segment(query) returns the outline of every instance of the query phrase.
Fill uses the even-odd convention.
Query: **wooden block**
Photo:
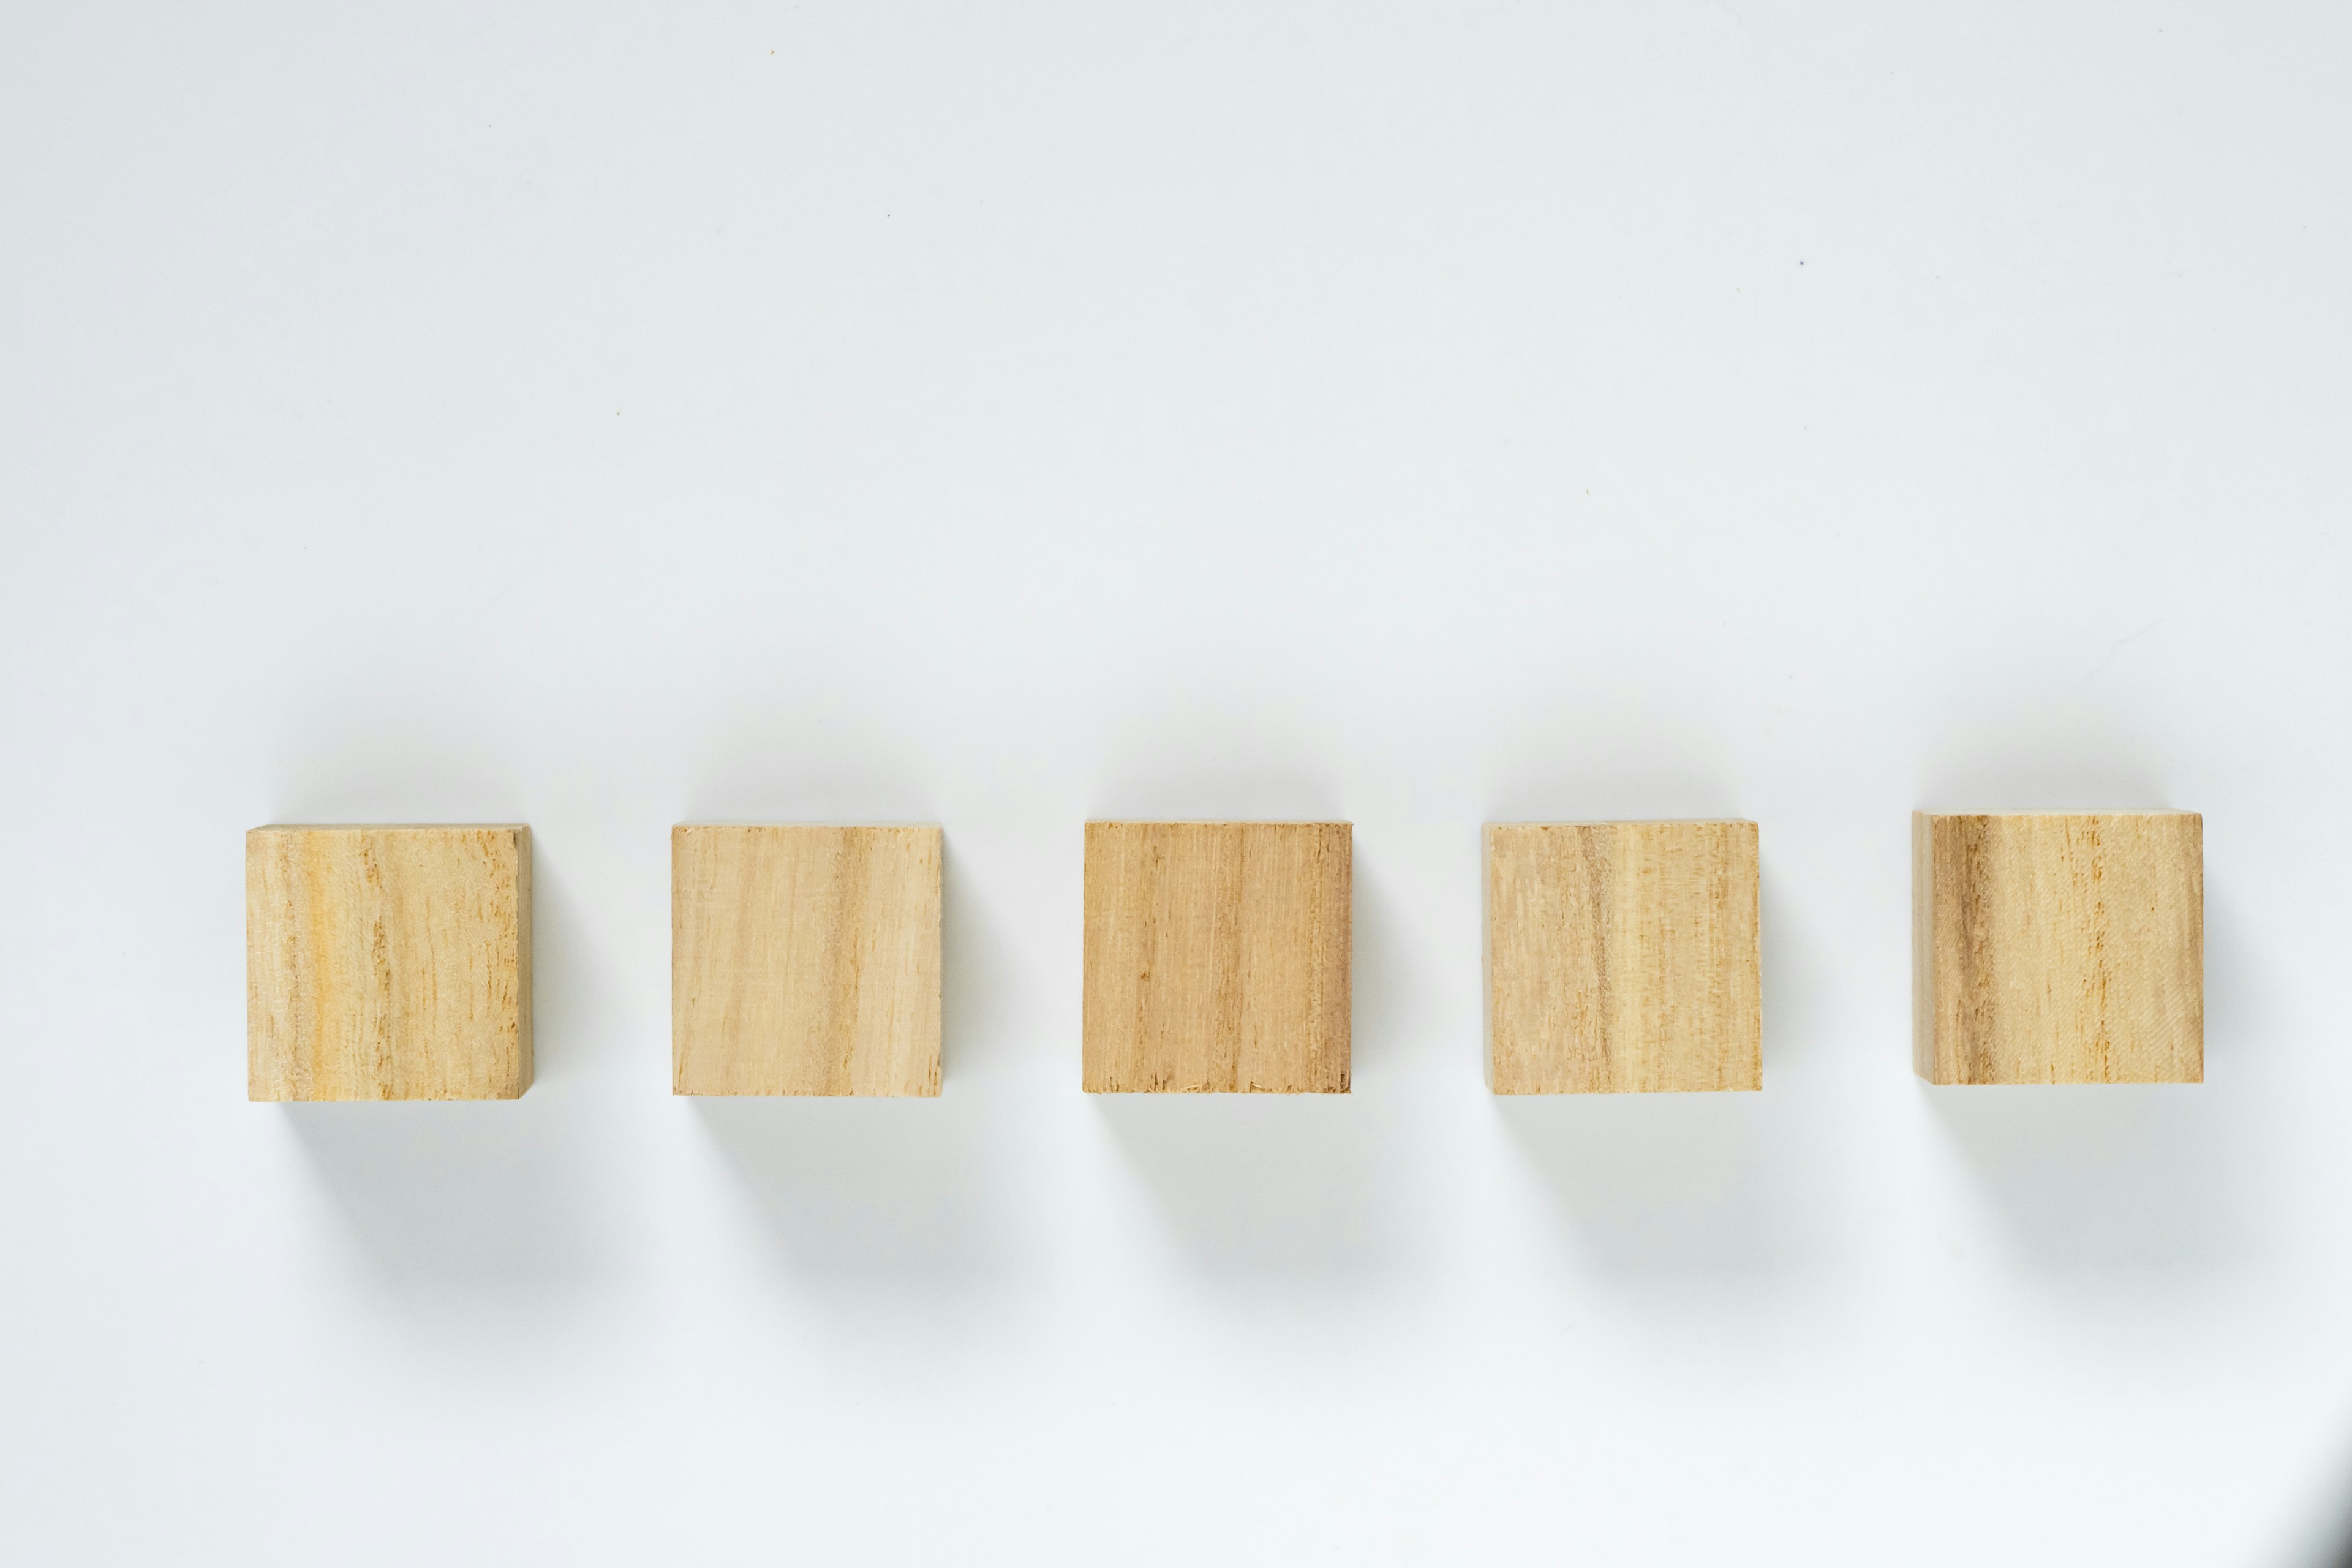
[[[938,826],[680,826],[673,829],[673,1089],[684,1095],[931,1096],[940,1089],[940,931],[943,837]]]
[[[1500,1094],[1757,1089],[1760,1088],[1760,998],[1758,829],[1751,822],[1726,820],[1489,825],[1486,829],[1486,975],[1489,1087]]]
[[[2198,1082],[2202,1079],[2201,816],[2179,812],[2099,812],[2091,814],[1914,815],[1915,1071],[1936,1084]]]
[[[526,826],[262,826],[247,834],[248,1094],[255,1100],[516,1099],[532,1079],[530,839]]]
[[[1346,1092],[1350,1070],[1351,825],[1344,823],[1090,822],[1085,837],[1084,1088],[1088,1092]]]

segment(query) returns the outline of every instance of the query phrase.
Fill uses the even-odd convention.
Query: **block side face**
[[[1702,927],[1707,938],[1701,958],[1706,1007],[1699,1012],[1688,1059],[1711,1068],[1712,1084],[1692,1084],[1724,1090],[1760,1091],[1762,1028],[1759,830],[1755,823],[1741,821],[1703,826],[1703,832],[1693,835],[1685,850],[1691,863],[1687,884],[1704,900],[1708,918]]]
[[[1300,1037],[1307,1044],[1309,1057],[1286,1088],[1305,1092],[1349,1092],[1351,1087],[1352,972],[1352,825],[1341,823],[1316,825],[1294,831],[1307,859],[1305,874],[1311,888],[1311,907],[1307,915],[1312,987],[1308,1015],[1301,1023]],[[1277,929],[1273,941],[1297,940]]]
[[[695,994],[694,974],[698,960],[699,928],[689,921],[689,911],[696,907],[688,889],[695,875],[692,849],[694,828],[674,824],[671,834],[672,868],[672,1091],[675,1096],[691,1093],[688,1043],[693,1015],[688,999]]]
[[[1936,1081],[1961,1083],[2193,1082],[2201,1079],[2201,820],[2192,814],[2134,812],[1935,817]]]
[[[1753,822],[1733,823],[1733,896],[1738,915],[1729,938],[1734,966],[1736,1037],[1741,1041],[1739,1060],[1745,1067],[1745,1080],[1728,1087],[1761,1091],[1762,1000],[1760,884],[1760,827]]]
[[[1084,1086],[1088,1092],[1161,1091],[1180,1087],[1189,1069],[1196,1088],[1208,1072],[1207,1046],[1215,1020],[1202,1016],[1214,1005],[1213,953],[1220,935],[1211,919],[1217,892],[1213,863],[1216,834],[1180,832],[1178,825],[1101,822],[1086,825]]]
[[[1490,1093],[1498,1092],[1495,1045],[1495,1017],[1494,1002],[1496,992],[1495,948],[1496,896],[1496,824],[1483,826],[1480,836],[1481,858],[1481,934],[1482,1073]]]
[[[1937,963],[1940,952],[1936,900],[1936,818],[1915,810],[1912,819],[1912,928],[1913,1052],[1915,1074],[1933,1083],[1950,1082],[1942,1073],[1939,1052]]]
[[[2091,1057],[2082,1069],[2102,1082],[2199,1082],[2203,1075],[2201,818],[2192,814],[2105,814],[2074,824],[2064,841],[2077,874],[2067,889],[2079,901],[2086,950],[2074,1028],[2091,1042]]]
[[[1511,824],[1489,828],[1489,917],[1492,1088],[1501,1095],[1606,1091],[1615,1080],[1608,1022],[1614,1010],[1606,933],[1611,921],[1616,829],[1606,824],[1560,825]]]
[[[1084,1084],[1088,1092],[1341,1092],[1349,1083],[1351,830],[1347,824],[1097,822],[1087,826],[1085,887]]]
[[[309,1011],[302,999],[308,979],[302,948],[296,939],[300,926],[291,904],[292,882],[287,836],[256,829],[246,836],[248,1037],[248,1099],[258,1101],[282,1101],[306,1099],[308,1054],[302,1048],[296,1025]]]
[[[1989,897],[1995,836],[1991,817],[1980,815],[1915,814],[1915,1070],[1937,1085],[1999,1082],[2000,982],[1992,959],[1999,943],[2000,900]]]
[[[944,832],[940,826],[909,828],[900,859],[900,874],[908,886],[907,904],[912,927],[900,935],[899,963],[906,979],[902,1004],[907,1016],[906,1045],[894,1068],[882,1080],[905,1086],[889,1092],[934,1097],[941,1092],[943,1075],[943,989]]]
[[[529,827],[514,829],[516,894],[516,962],[515,965],[517,1061],[511,1097],[518,1098],[530,1088],[535,1075],[535,1041],[533,1014],[534,971],[533,842]]]
[[[248,837],[248,953],[255,1098],[309,1100],[484,1099],[517,1097],[529,1082],[528,830],[512,827],[263,829]]]
[[[1088,822],[1083,829],[1081,1052],[1083,1092],[1115,1092],[1131,1053],[1137,1000],[1132,928],[1122,919],[1129,837],[1118,823]]]
[[[2158,886],[2178,902],[2167,905],[2179,927],[2170,938],[2176,984],[2167,996],[2169,1008],[2177,1010],[2174,1068],[2179,1076],[2164,1080],[2202,1083],[2205,1016],[2203,991],[2205,950],[2203,919],[2202,814],[2183,813],[2178,837],[2169,845],[2169,882]]]
[[[518,829],[481,828],[369,835],[360,842],[360,907],[366,910],[372,960],[383,982],[383,1031],[376,1043],[381,1064],[368,1084],[390,1083],[385,1098],[445,1100],[518,1097],[524,1088],[523,855]]]
[[[1488,832],[1490,1072],[1497,1093],[1676,1092],[1760,1088],[1760,942],[1756,828],[1744,821],[1496,825]]]
[[[1987,1084],[2048,1080],[2045,1073],[2026,1065],[2020,1047],[2038,1037],[2037,995],[2042,960],[2032,954],[2042,936],[2020,896],[2019,850],[2026,837],[2001,825],[2017,821],[1980,815],[1950,815],[1933,818],[1934,911],[1937,947],[1935,978],[1937,1059],[1934,1081],[1946,1084]]]
[[[407,930],[425,934],[411,954],[415,968],[401,1010],[424,1026],[395,1051],[409,1096],[430,1098],[516,1098],[527,1083],[525,888],[527,848],[516,829],[478,829],[439,838],[395,839],[387,844],[412,851],[400,876]]]
[[[1749,823],[1630,824],[1619,829],[1613,926],[1608,938],[1618,979],[1614,994],[1615,1087],[1643,1092],[1750,1089],[1760,1087],[1760,1001],[1758,962],[1756,837]]]
[[[698,1095],[935,1095],[940,1078],[940,943],[943,837],[936,826],[682,826],[673,830],[673,1090]]]

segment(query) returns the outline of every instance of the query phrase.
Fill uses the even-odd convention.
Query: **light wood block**
[[[262,826],[247,834],[248,1097],[256,1100],[509,1100],[525,1092],[532,1079],[530,838],[526,826]]]
[[[673,1089],[683,1095],[930,1096],[940,1089],[940,934],[943,837],[938,826],[679,826],[673,829]]]
[[[1751,1090],[1760,1088],[1760,994],[1758,831],[1753,822],[1726,820],[1489,825],[1486,829],[1486,976],[1489,1086],[1498,1094]]]
[[[1915,1070],[1936,1084],[2200,1082],[2203,1076],[2201,816],[2179,812],[2099,812],[2090,814],[1914,815]]]
[[[1345,823],[1196,822],[1090,822],[1085,829],[1084,1088],[1088,1092],[1346,1092],[1350,1071],[1351,826]]]

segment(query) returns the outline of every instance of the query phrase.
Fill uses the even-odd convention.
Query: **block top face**
[[[1752,821],[1694,820],[1489,825],[1486,830],[1488,1081],[1496,1093],[1667,1092],[1759,1089],[1761,1030],[1758,831]]]
[[[1087,1092],[1346,1092],[1350,1076],[1351,826],[1343,822],[1096,822],[1085,826],[1084,1086]]]
[[[2026,822],[2046,824],[2079,823],[2085,824],[2128,822],[2137,819],[2188,819],[2201,824],[2201,814],[2175,808],[2116,808],[2087,811],[2063,811],[2004,810],[1960,813],[1916,810],[1913,816],[1927,818],[1933,822]]]
[[[531,1079],[530,832],[521,825],[272,825],[247,834],[248,1095],[261,1100],[514,1099]]]
[[[249,835],[302,834],[309,835],[427,836],[480,833],[528,834],[530,830],[526,824],[482,822],[478,823],[380,824],[269,824],[248,830]]]
[[[944,836],[937,826],[739,825],[683,825],[673,829],[673,1090],[687,1095],[936,1096],[940,1089],[940,923]]]
[[[2203,1075],[2201,816],[2192,812],[2139,811],[1914,815],[1915,1068],[1937,1084],[2199,1082]]]

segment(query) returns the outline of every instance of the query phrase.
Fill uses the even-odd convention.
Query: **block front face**
[[[1084,1087],[1087,1092],[1345,1092],[1350,1073],[1351,826],[1344,823],[1093,823],[1087,824],[1085,854]]]
[[[256,1100],[514,1099],[529,1087],[532,1075],[530,834],[520,826],[263,826],[247,835],[248,1094]]]
[[[673,1092],[690,1095],[936,1096],[940,1087],[940,932],[943,836],[936,826],[680,826],[673,830]]]
[[[1760,994],[1757,827],[1745,821],[1490,825],[1486,831],[1488,1068],[1493,1091],[1510,1094],[1754,1089],[1760,1088]]]
[[[2116,812],[2073,814],[1927,815],[1914,816],[1915,1068],[1937,1084],[2197,1082],[2202,1079],[2201,816],[2188,812]]]

